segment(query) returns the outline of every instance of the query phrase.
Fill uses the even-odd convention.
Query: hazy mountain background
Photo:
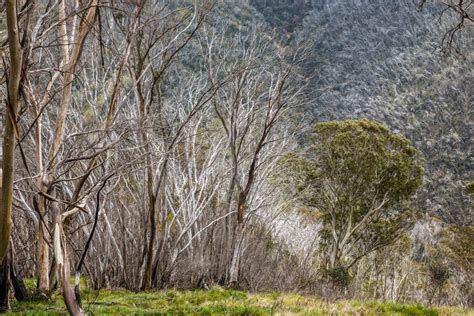
[[[339,0],[281,0],[277,1],[259,0],[241,1],[231,9],[233,17],[238,21],[246,21],[247,17],[253,14],[265,21],[270,31],[279,35],[289,45],[310,46],[310,57],[304,71],[310,82],[310,105],[303,110],[308,124],[320,121],[353,118],[370,118],[384,123],[396,132],[407,136],[424,155],[426,160],[426,172],[424,190],[418,197],[418,207],[421,214],[438,217],[447,223],[466,225],[472,224],[473,209],[462,187],[474,177],[474,156],[472,150],[474,139],[474,62],[474,30],[468,26],[458,37],[456,49],[449,56],[441,52],[442,37],[454,19],[447,14],[440,18],[443,7],[432,5],[419,12],[412,0],[393,1],[387,0]]]

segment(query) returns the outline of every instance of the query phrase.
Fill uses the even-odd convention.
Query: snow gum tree
[[[410,228],[413,222],[413,213],[409,207],[409,199],[422,184],[423,168],[421,156],[406,138],[392,133],[384,126],[376,122],[363,119],[355,120],[324,122],[316,125],[311,140],[304,153],[288,157],[287,162],[289,178],[302,202],[323,223],[322,240],[328,271],[346,275],[348,270],[362,258],[375,251],[394,242]]]

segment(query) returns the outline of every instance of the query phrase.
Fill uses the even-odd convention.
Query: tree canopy
[[[325,246],[330,249],[328,261],[330,268],[340,267],[349,268],[362,257],[394,241],[411,226],[413,215],[408,206],[408,200],[422,184],[423,164],[420,154],[405,137],[391,133],[387,128],[376,122],[363,119],[327,122],[316,124],[310,144],[302,154],[290,157],[287,161],[296,180],[295,185],[303,204],[313,209],[323,221],[323,237]]]

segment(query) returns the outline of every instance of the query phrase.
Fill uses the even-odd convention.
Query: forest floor
[[[447,307],[428,308],[420,305],[416,305],[376,302],[342,301],[334,303],[327,303],[320,299],[314,297],[285,293],[264,293],[256,294],[224,289],[216,287],[209,290],[183,291],[172,290],[144,292],[135,293],[127,290],[104,290],[96,291],[85,289],[82,294],[83,306],[88,314],[99,315],[107,314],[112,315],[144,314],[199,315],[338,315],[474,315],[474,311]],[[23,302],[11,301],[11,311],[6,314],[37,315],[66,315],[67,311],[59,293],[57,293],[49,300],[42,300]]]

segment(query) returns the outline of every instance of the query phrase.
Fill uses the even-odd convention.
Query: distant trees
[[[445,8],[441,14],[443,15],[448,12],[448,13],[452,13],[456,16],[455,21],[448,29],[442,38],[442,43],[443,49],[448,50],[448,51],[452,49],[458,50],[455,44],[455,38],[458,32],[462,31],[469,23],[474,23],[474,2],[471,0],[449,0],[445,1],[433,0],[418,0],[418,6],[421,10],[428,2],[441,3]]]
[[[348,120],[319,123],[315,127],[311,144],[303,154],[288,158],[290,178],[293,171],[293,179],[304,206],[314,209],[314,213],[323,223],[322,238],[329,269],[349,269],[362,258],[374,251],[392,243],[413,225],[413,215],[408,206],[407,201],[422,184],[423,169],[420,154],[404,137],[394,134],[381,124],[367,120]]]
[[[448,275],[446,277],[450,278],[452,283],[459,282],[463,285],[460,291],[467,293],[466,298],[451,290],[449,294],[456,297],[459,305],[470,306],[474,303],[473,299],[474,287],[471,281],[474,277],[474,269],[473,265],[474,259],[474,254],[472,251],[472,246],[474,242],[474,226],[472,225],[459,226],[455,225],[451,225],[446,227],[440,235],[440,239],[436,246],[438,249],[438,256],[443,258],[445,267],[448,271]]]
[[[310,12],[317,1],[299,0],[296,1],[292,0],[266,1],[254,0],[249,1],[257,10],[261,12],[267,22],[273,27],[281,31],[282,34],[286,36],[290,36],[297,30],[305,16]]]

